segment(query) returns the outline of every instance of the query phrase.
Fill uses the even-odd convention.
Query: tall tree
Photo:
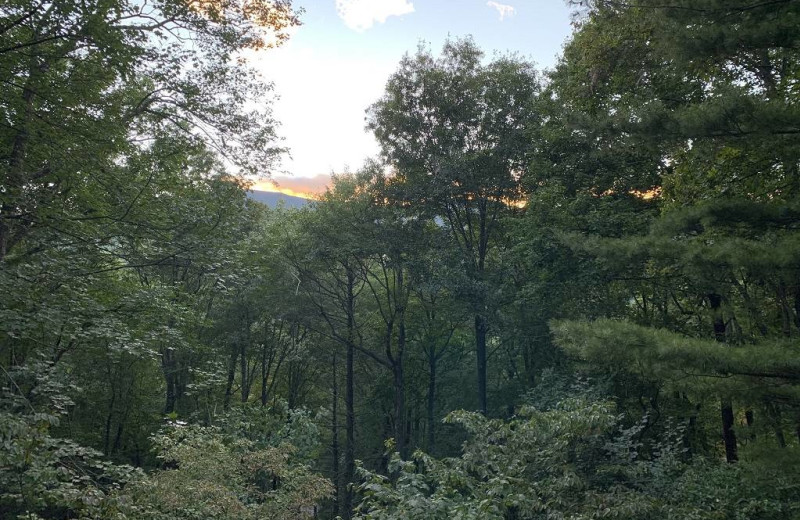
[[[519,181],[527,165],[529,127],[537,121],[532,105],[539,89],[537,76],[529,63],[514,57],[500,57],[487,64],[483,63],[483,54],[472,40],[447,41],[438,59],[422,46],[414,56],[404,56],[397,71],[389,79],[384,96],[368,110],[368,125],[380,143],[383,155],[409,189],[403,197],[415,205],[424,205],[432,218],[441,218],[450,229],[455,242],[462,252],[462,265],[474,283],[470,304],[473,308],[476,352],[478,409],[487,412],[487,356],[486,343],[491,310],[488,306],[486,279],[487,261],[497,233],[501,216],[519,196]]]
[[[631,170],[555,168],[555,178],[573,179],[570,170],[585,173],[579,185],[596,200],[626,197],[630,200],[653,201],[662,212],[647,231],[647,212],[638,212],[640,225],[618,235],[601,228],[566,235],[573,250],[596,257],[601,265],[610,266],[614,283],[628,291],[629,309],[619,313],[644,326],[669,328],[680,335],[725,341],[726,347],[714,351],[727,358],[723,368],[704,373],[702,359],[691,359],[697,366],[670,406],[685,407],[691,429],[701,404],[707,405],[707,394],[691,390],[711,386],[707,377],[750,377],[745,384],[721,386],[714,393],[723,403],[716,417],[727,460],[734,462],[741,444],[734,435],[735,405],[764,409],[766,417],[775,416],[773,405],[795,407],[795,399],[772,394],[772,377],[783,377],[784,369],[754,370],[750,365],[760,353],[776,345],[774,362],[780,363],[782,342],[775,337],[795,334],[790,299],[798,280],[797,265],[772,251],[794,252],[795,232],[785,219],[796,212],[799,114],[795,84],[798,75],[797,30],[798,3],[753,4],[744,2],[592,2],[550,85],[567,115],[578,106],[585,117],[567,118],[579,143],[585,135],[615,135],[607,145],[607,154],[623,161]],[[676,358],[679,354],[653,340],[650,362],[692,370]],[[571,333],[558,340],[571,353],[581,352],[577,335]],[[639,379],[655,390],[670,380],[651,373]],[[620,340],[608,342],[608,349],[626,348]],[[622,363],[611,361],[636,373],[635,363]],[[649,150],[642,161],[634,161],[638,150]],[[748,424],[753,425],[753,410],[745,407]],[[643,331],[630,324],[630,335],[640,335]],[[620,218],[608,215],[606,225]]]
[[[299,214],[292,227],[282,224],[280,230],[283,236],[281,252],[290,275],[296,280],[295,293],[314,311],[306,317],[312,320],[307,323],[318,333],[338,344],[345,352],[345,432],[344,465],[335,499],[340,514],[349,519],[352,512],[353,492],[351,485],[355,477],[356,424],[355,407],[355,358],[357,352],[373,355],[363,344],[363,316],[359,313],[365,282],[360,268],[363,250],[357,235],[348,223],[361,221],[355,216],[363,210],[363,197],[355,188],[355,184],[344,179],[313,208]]]

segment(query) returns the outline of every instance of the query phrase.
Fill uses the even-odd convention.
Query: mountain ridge
[[[278,192],[255,190],[248,190],[247,195],[249,198],[265,205],[273,209],[282,203],[287,208],[300,208],[306,206],[310,201],[304,198],[285,194]]]

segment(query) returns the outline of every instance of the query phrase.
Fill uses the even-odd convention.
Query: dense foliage
[[[364,471],[361,489],[365,497],[358,509],[358,519],[534,519],[557,518],[587,519],[596,518],[652,519],[723,518],[796,518],[798,506],[787,499],[795,495],[796,470],[787,471],[757,462],[747,466],[729,466],[686,458],[679,427],[666,431],[657,443],[647,446],[638,439],[646,425],[642,422],[625,428],[610,401],[589,401],[584,398],[563,398],[552,410],[522,405],[517,416],[509,420],[489,419],[475,412],[452,412],[445,421],[462,425],[471,434],[459,456],[437,460],[419,451],[410,462],[395,457],[388,467],[397,474],[392,481],[381,475]]]
[[[800,156],[800,1],[657,0],[574,2],[575,30],[554,70],[541,72],[515,55],[488,57],[468,38],[448,41],[439,55],[424,45],[404,58],[366,114],[382,153],[355,173],[338,175],[327,193],[303,209],[267,208],[247,198],[240,174],[267,174],[281,152],[269,112],[269,88],[245,63],[243,51],[269,51],[298,20],[288,1],[10,1],[0,4],[0,295],[0,515],[4,518],[459,518],[792,519],[800,517]]]

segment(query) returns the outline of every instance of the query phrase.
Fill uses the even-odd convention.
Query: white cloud
[[[414,12],[414,8],[413,4],[407,0],[336,0],[337,11],[340,17],[348,27],[358,32],[362,32],[373,26],[375,22],[384,23],[389,16],[399,16]]]
[[[487,2],[488,6],[498,10],[500,22],[504,20],[504,18],[513,16],[515,14],[515,10],[514,6],[502,4],[491,0]]]

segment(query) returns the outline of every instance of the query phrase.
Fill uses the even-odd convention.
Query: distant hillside
[[[309,201],[303,198],[275,192],[270,192],[254,190],[248,192],[248,197],[272,208],[276,207],[282,201],[287,208],[299,208],[305,206]]]

